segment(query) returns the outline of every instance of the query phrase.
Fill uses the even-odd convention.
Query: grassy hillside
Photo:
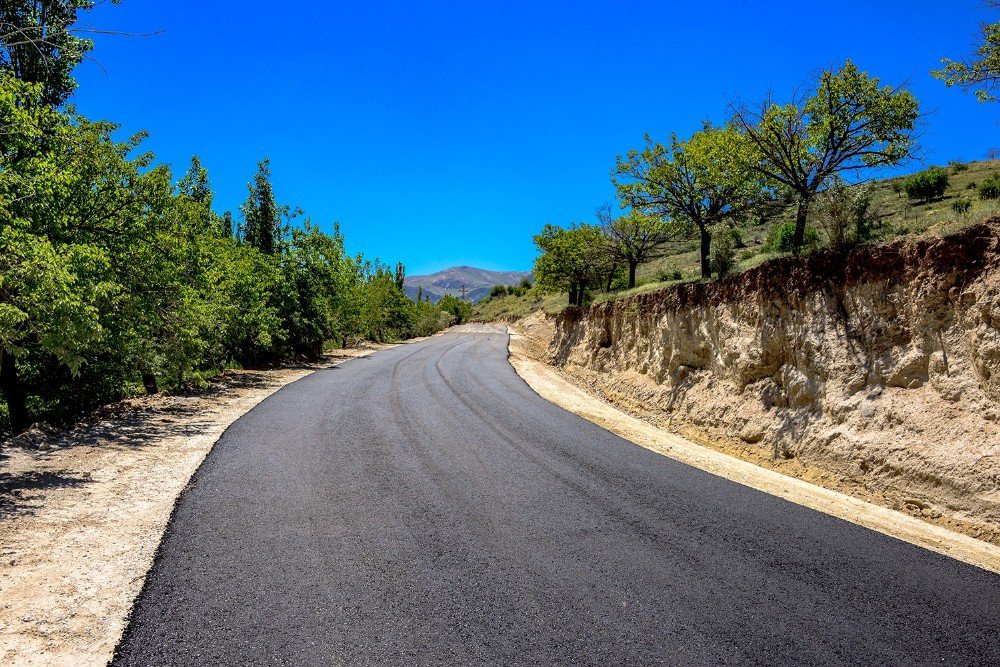
[[[949,168],[950,182],[948,190],[943,198],[927,204],[909,201],[904,193],[898,192],[906,175],[880,181],[874,185],[873,207],[883,218],[883,239],[932,233],[945,234],[1000,213],[1000,200],[980,201],[974,188],[991,174],[1000,173],[1000,159],[966,163],[963,170]],[[633,290],[594,294],[594,302],[655,290],[672,284],[700,280],[698,240],[692,239],[671,244],[666,256],[640,266],[637,273],[638,285]],[[520,317],[537,310],[556,312],[567,306],[566,294],[545,293],[536,287],[521,297],[510,296],[480,304],[474,309],[474,317],[479,320],[492,320]],[[743,271],[778,255],[768,251],[767,240],[773,229],[793,219],[794,210],[761,224],[741,228],[743,246],[737,250],[738,271]],[[973,206],[967,214],[961,215],[952,210],[952,203],[958,199],[968,199]],[[819,227],[814,219],[810,225]]]

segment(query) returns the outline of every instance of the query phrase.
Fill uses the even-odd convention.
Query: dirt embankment
[[[537,314],[515,325],[537,357],[562,368],[568,376],[637,416],[739,457],[924,518],[1000,545],[1000,221],[991,221],[946,238],[904,241],[858,250],[845,258],[831,255],[776,260],[721,282],[685,285],[549,316]]]

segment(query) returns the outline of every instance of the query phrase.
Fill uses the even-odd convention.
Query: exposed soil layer
[[[904,511],[1000,545],[1000,221],[995,220],[948,237],[901,241],[857,250],[846,256],[830,254],[776,260],[720,282],[684,285],[549,316],[537,314],[517,324],[539,356],[600,395],[637,416],[753,462]]]

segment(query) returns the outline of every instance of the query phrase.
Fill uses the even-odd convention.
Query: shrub
[[[968,164],[960,161],[950,161],[949,164],[951,168],[951,173],[954,175],[967,171],[969,167]]]
[[[677,270],[672,270],[668,271],[662,271],[658,273],[656,278],[657,282],[679,281],[683,279],[683,275],[681,271]]]
[[[793,248],[793,243],[795,231],[795,222],[787,222],[772,229],[768,236],[768,240],[766,244],[766,249],[771,252],[778,253],[792,252]],[[805,230],[804,239],[804,248],[809,249],[818,246],[820,239],[818,231],[814,227],[807,226]]]
[[[437,304],[438,308],[454,317],[454,324],[462,324],[467,321],[472,315],[472,306],[466,301],[452,295],[445,295]]]
[[[971,181],[973,182],[968,183],[966,187],[967,190],[975,190],[979,187],[976,181]]]
[[[855,243],[861,243],[872,239],[876,234],[884,216],[879,214],[878,207],[873,204],[872,186],[865,184],[851,186],[838,179],[831,187],[820,195],[817,204],[819,221],[825,232],[830,246],[836,250],[843,250]]]
[[[972,205],[972,200],[962,198],[954,200],[951,204],[952,211],[964,217],[970,212]]]
[[[949,185],[949,176],[946,170],[936,167],[931,168],[913,175],[904,180],[903,186],[909,199],[921,201],[925,203],[943,196]]]
[[[713,240],[711,258],[712,268],[719,278],[723,278],[731,272],[735,265],[735,252],[738,236],[735,229],[724,227],[717,231]]]
[[[1000,198],[1000,174],[993,173],[978,186],[978,192],[980,199],[987,200],[991,200]]]

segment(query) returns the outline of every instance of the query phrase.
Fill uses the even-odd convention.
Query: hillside
[[[405,281],[404,290],[413,299],[417,299],[418,292],[429,297],[434,304],[447,294],[463,298],[472,303],[477,303],[487,296],[495,285],[510,285],[520,283],[523,279],[532,277],[529,271],[493,271],[467,266],[449,268],[429,275],[408,276]]]
[[[1000,160],[984,160],[949,166],[950,184],[943,198],[927,203],[911,201],[898,191],[906,176],[899,176],[875,182],[872,193],[873,209],[881,219],[881,240],[888,241],[897,238],[949,234],[973,223],[983,221],[1000,214],[1000,200],[979,200],[974,187],[992,175],[1000,172]],[[640,266],[637,272],[638,284],[633,290],[615,290],[593,294],[593,301],[599,303],[607,300],[655,290],[672,285],[700,281],[698,242],[693,238],[670,244],[664,256]],[[537,288],[520,297],[511,296],[478,304],[474,318],[484,321],[507,320],[523,317],[534,311],[557,312],[566,307],[566,294],[542,293]],[[745,271],[781,254],[769,249],[769,237],[775,228],[792,220],[794,212],[790,209],[782,215],[740,228],[742,244],[737,250],[737,272]],[[965,215],[952,211],[952,204],[961,199],[970,202],[971,208]],[[809,224],[819,233],[821,243],[827,240],[821,225],[815,215]]]

